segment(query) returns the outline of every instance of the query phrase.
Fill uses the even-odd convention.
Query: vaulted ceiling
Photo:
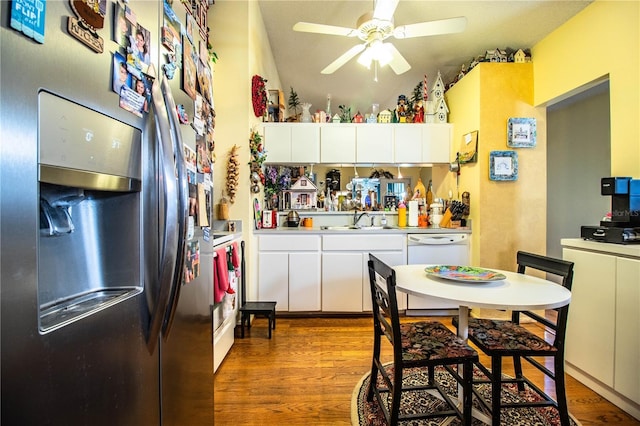
[[[350,106],[352,111],[370,112],[372,103],[378,103],[382,109],[395,107],[398,95],[409,95],[426,74],[429,87],[440,72],[446,85],[458,74],[462,66],[488,50],[498,48],[530,48],[592,2],[585,0],[548,0],[526,1],[499,0],[485,1],[460,1],[400,0],[394,15],[395,26],[462,16],[468,19],[466,30],[461,33],[405,39],[389,39],[411,66],[411,70],[397,76],[388,66],[377,69],[377,83],[374,78],[376,72],[373,66],[369,70],[357,62],[356,56],[332,74],[321,74],[321,70],[359,42],[357,38],[331,35],[297,32],[292,29],[295,23],[301,21],[354,28],[360,16],[374,9],[374,0],[353,0],[345,1],[323,0],[259,0],[260,6],[286,100],[292,87],[302,101],[312,103],[311,112],[320,109],[325,110],[327,94],[331,94],[332,112],[337,112],[340,104]]]

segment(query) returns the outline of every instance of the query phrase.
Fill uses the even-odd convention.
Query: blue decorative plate
[[[508,147],[535,147],[537,134],[536,125],[536,118],[508,118],[507,135],[508,133],[507,143]]]
[[[425,268],[427,275],[456,281],[467,282],[477,282],[475,283],[497,281],[506,279],[505,275],[497,272],[482,268],[465,266],[445,265],[439,265]]]
[[[518,154],[514,151],[490,151],[490,179],[496,181],[513,181],[517,180],[518,174]]]

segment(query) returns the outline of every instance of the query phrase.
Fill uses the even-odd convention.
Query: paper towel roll
[[[418,205],[418,201],[414,200],[412,200],[408,202],[408,226],[415,227],[419,226],[418,225],[418,212],[419,214]]]

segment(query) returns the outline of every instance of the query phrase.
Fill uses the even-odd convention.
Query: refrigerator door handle
[[[154,351],[161,331],[166,310],[170,300],[173,279],[177,263],[176,254],[178,250],[179,239],[178,232],[178,189],[175,175],[172,146],[171,141],[172,137],[168,113],[161,90],[160,83],[156,77],[151,87],[154,114],[158,139],[159,163],[159,169],[158,178],[160,186],[158,189],[159,195],[163,197],[164,208],[161,214],[161,225],[162,229],[158,278],[160,283],[157,297],[151,315],[147,342],[147,346],[150,353]]]
[[[172,136],[173,148],[173,156],[175,163],[175,174],[177,175],[178,203],[178,216],[177,220],[178,230],[178,245],[175,252],[176,259],[176,263],[169,301],[164,315],[163,332],[164,340],[168,337],[177,307],[181,288],[185,264],[184,260],[185,252],[187,228],[188,212],[188,184],[185,159],[184,158],[184,149],[179,121],[177,115],[176,105],[168,81],[163,75],[161,86],[161,90],[164,97],[167,112]]]

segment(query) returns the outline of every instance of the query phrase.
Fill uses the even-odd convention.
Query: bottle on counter
[[[387,219],[385,213],[383,213],[381,220],[381,226],[386,226],[387,224]]]
[[[424,185],[422,182],[421,178],[418,178],[417,182],[414,188],[414,195],[413,199],[423,199],[425,198],[426,190]],[[420,203],[423,204],[425,203]]]
[[[399,205],[398,206],[398,226],[401,227],[406,227],[407,225],[407,211],[406,206],[404,203],[404,201],[400,201]]]
[[[426,205],[428,209],[433,202],[433,187],[432,180],[429,180],[428,187],[426,194]]]
[[[421,206],[419,207],[418,220],[418,227],[422,227],[426,228],[428,225],[428,219],[425,206]]]

